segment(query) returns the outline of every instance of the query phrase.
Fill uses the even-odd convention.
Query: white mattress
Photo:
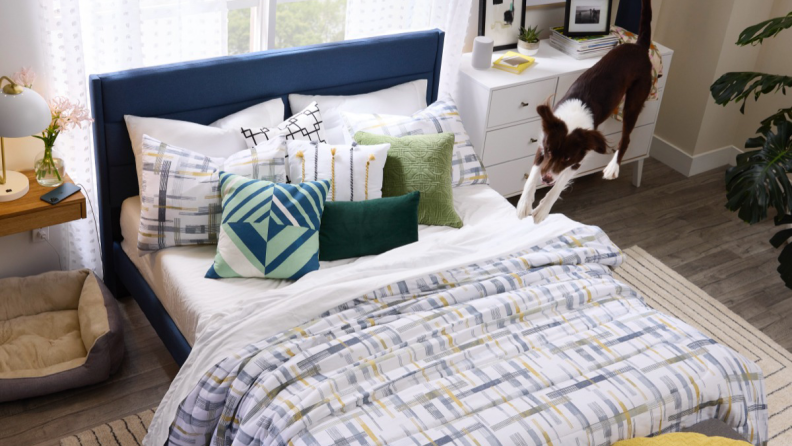
[[[227,314],[253,300],[266,303],[268,291],[286,287],[295,282],[282,280],[262,279],[228,279],[216,280],[203,278],[206,272],[212,264],[216,249],[214,245],[169,248],[144,256],[139,255],[136,243],[140,217],[140,198],[136,196],[125,200],[122,206],[120,222],[123,237],[122,248],[137,267],[189,343],[193,345],[198,333],[211,320]],[[454,205],[464,224],[462,229],[420,225],[418,244],[431,248],[433,237],[453,231],[487,231],[487,227],[494,221],[517,220],[515,209],[501,196],[488,186],[478,185],[454,188]],[[354,262],[364,262],[376,256],[320,263],[320,270]]]

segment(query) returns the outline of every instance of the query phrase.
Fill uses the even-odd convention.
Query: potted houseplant
[[[538,53],[540,44],[539,35],[542,31],[536,26],[532,27],[521,27],[518,43],[518,52],[523,55],[532,56]]]
[[[44,151],[37,155],[34,162],[34,169],[37,181],[41,185],[47,187],[57,187],[63,183],[65,164],[64,160],[53,155],[53,150],[56,140],[61,133],[76,128],[81,128],[86,124],[93,122],[86,107],[78,103],[74,103],[64,97],[56,97],[48,101],[52,118],[49,126],[39,135],[32,135],[44,142]],[[36,74],[29,68],[23,68],[13,76],[16,83],[32,89]]]
[[[782,108],[762,121],[756,132],[757,136],[748,139],[745,144],[748,151],[737,156],[736,165],[726,171],[727,208],[738,213],[739,218],[750,224],[755,224],[767,218],[770,206],[776,210],[775,225],[787,227],[771,238],[770,243],[777,248],[785,244],[792,235],[792,230],[788,226],[792,221],[792,182],[789,177],[792,167],[792,107]],[[740,111],[744,113],[746,102],[751,95],[756,101],[762,95],[780,91],[786,95],[786,89],[792,87],[792,76],[750,72],[731,72],[723,75],[710,86],[711,93],[717,104],[725,105],[731,102],[743,102]],[[737,44],[741,46],[761,44],[765,38],[771,38],[792,26],[792,11],[785,16],[774,18],[746,28],[740,35]],[[778,258],[780,264],[777,269],[788,288],[792,288],[792,244],[787,244]]]

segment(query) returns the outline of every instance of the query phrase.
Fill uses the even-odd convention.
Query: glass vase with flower
[[[47,187],[57,187],[64,182],[65,163],[63,159],[55,156],[53,150],[58,136],[63,132],[82,127],[94,121],[90,117],[87,108],[79,103],[72,102],[66,97],[56,97],[48,101],[52,118],[49,126],[39,135],[32,135],[44,142],[44,151],[37,155],[34,162],[34,168],[37,182],[41,185]],[[15,82],[28,88],[32,88],[36,75],[30,68],[23,68],[14,75]]]

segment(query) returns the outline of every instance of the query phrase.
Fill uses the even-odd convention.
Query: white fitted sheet
[[[223,317],[253,299],[266,299],[267,291],[288,287],[293,281],[266,279],[228,279],[216,280],[204,278],[205,273],[212,264],[216,249],[214,245],[169,248],[140,257],[137,247],[137,235],[140,218],[140,199],[136,196],[125,200],[122,206],[120,222],[123,237],[122,248],[136,266],[157,296],[188,342],[192,345],[203,327],[213,319]],[[510,220],[517,221],[515,209],[501,196],[485,184],[454,188],[454,205],[464,224],[464,231],[476,230],[486,232],[493,222],[503,223]],[[431,248],[433,239],[442,234],[460,230],[447,227],[420,225],[418,244]],[[320,263],[320,270],[354,262],[364,262],[377,256]]]

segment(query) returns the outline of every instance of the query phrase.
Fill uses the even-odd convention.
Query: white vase
[[[518,39],[518,46],[517,48],[519,53],[524,55],[531,56],[536,55],[539,51],[540,41],[536,42],[526,42]]]

